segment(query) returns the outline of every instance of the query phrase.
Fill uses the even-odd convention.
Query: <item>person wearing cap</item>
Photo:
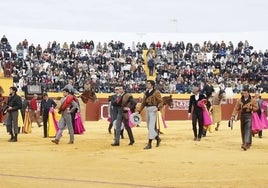
[[[32,99],[31,98],[29,105],[30,107],[31,117],[35,118],[34,119],[34,121],[36,121],[38,125],[38,127],[41,127],[42,125],[40,121],[40,119],[37,113],[38,108],[37,101],[38,95],[36,94],[35,93]]]
[[[236,116],[240,113],[240,124],[242,143],[241,148],[246,151],[248,149],[250,149],[252,142],[252,111],[257,111],[258,109],[258,105],[256,100],[252,98],[249,92],[249,88],[248,87],[244,87],[242,90],[242,97],[239,99],[237,101],[234,108],[232,113],[231,120],[234,120]]]
[[[156,147],[159,147],[160,145],[161,139],[159,136],[159,132],[157,129],[157,112],[161,110],[163,107],[163,102],[160,91],[156,89],[155,88],[155,82],[152,80],[147,80],[147,89],[143,97],[140,108],[138,111],[139,113],[144,109],[142,108],[146,107],[146,120],[148,131],[148,142],[145,148],[143,149],[151,149],[152,147],[152,140],[156,139]]]
[[[198,102],[206,98],[202,93],[201,95],[200,90],[198,87],[194,86],[192,89],[192,93],[193,93],[190,97],[189,103],[188,114],[188,118],[192,117],[192,127],[194,135],[194,141],[201,141],[201,138],[203,134],[203,111],[201,107],[199,105],[198,107]],[[198,124],[198,130],[197,127],[197,122]]]
[[[17,88],[15,87],[10,87],[10,94],[8,98],[7,105],[8,105],[7,112],[7,118],[6,122],[7,132],[9,132],[11,136],[11,137],[9,140],[9,142],[17,142],[18,138],[17,139],[18,131],[18,115],[20,108],[21,110],[22,104],[21,97],[17,95]]]
[[[53,99],[49,98],[47,93],[44,93],[43,96],[43,98],[41,102],[40,113],[41,117],[42,115],[43,123],[43,128],[44,138],[47,138],[48,136],[48,132],[47,134],[48,126],[47,128],[49,113],[50,108],[55,108],[57,105]]]
[[[68,144],[73,144],[74,142],[74,130],[72,124],[72,120],[71,113],[75,111],[75,110],[79,108],[77,102],[75,102],[75,99],[73,95],[71,94],[70,93],[68,89],[66,88],[67,89],[63,89],[63,94],[64,98],[62,99],[62,103],[60,107],[59,108],[59,113],[61,113],[61,117],[58,124],[59,128],[59,130],[57,131],[55,139],[50,141],[56,144],[59,144],[60,139],[62,135],[64,129],[67,127],[69,131],[70,138]]]

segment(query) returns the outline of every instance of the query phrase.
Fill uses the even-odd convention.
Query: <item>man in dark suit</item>
[[[206,98],[203,94],[200,94],[200,91],[198,87],[193,87],[192,91],[193,95],[190,96],[189,106],[188,113],[188,117],[189,119],[192,115],[192,124],[194,136],[194,141],[200,141],[203,133],[203,115],[202,108],[198,106],[198,101],[199,101]],[[199,128],[197,132],[197,121],[198,122],[198,126]]]
[[[111,134],[111,132],[113,125],[113,118],[114,120],[113,115],[113,110],[112,101],[114,101],[117,96],[116,94],[109,96],[108,99],[108,116],[110,120],[109,124],[108,129],[109,134]],[[118,88],[117,89],[118,91]]]
[[[209,80],[205,85],[203,89],[203,93],[206,97],[208,100],[209,100],[212,95],[213,92],[215,91],[213,85],[212,86],[213,81]]]
[[[113,107],[113,117],[112,121],[116,120],[115,134],[114,143],[110,145],[115,146],[119,146],[120,144],[120,137],[122,129],[121,128],[123,117],[122,99],[124,94],[123,92],[123,88],[121,86],[116,88],[115,89],[116,95],[111,102],[111,104]]]
[[[109,95],[108,102],[109,100],[108,107],[108,115],[110,119],[110,122],[108,127],[108,131],[111,135],[111,131],[113,127],[114,120],[116,120],[117,112],[118,111],[113,109],[116,108],[117,108],[117,103],[115,102],[118,96],[119,92],[119,87],[115,87],[114,92],[116,93],[114,94],[110,96]],[[123,139],[124,137],[124,129],[122,129],[120,133],[121,138]],[[114,137],[116,133],[116,132],[114,129]]]
[[[122,102],[123,114],[123,120],[124,126],[127,131],[129,139],[129,145],[133,145],[135,142],[131,127],[130,128],[129,121],[129,112],[133,113],[135,110],[136,104],[137,104],[133,97],[130,93],[124,93],[124,90],[123,92]]]
[[[9,94],[7,105],[8,105],[7,112],[7,117],[6,122],[7,132],[9,132],[11,136],[11,137],[9,140],[9,142],[17,142],[18,128],[18,111],[21,109],[22,105],[21,97],[17,95],[17,88],[15,87],[10,87],[10,96]]]
[[[46,93],[44,93],[43,96],[43,98],[41,102],[40,113],[41,117],[42,115],[43,123],[43,128],[44,138],[47,138],[48,134],[47,133],[47,126],[49,114],[49,111],[51,107],[55,108],[57,105],[54,101],[53,99],[48,98],[48,94]]]

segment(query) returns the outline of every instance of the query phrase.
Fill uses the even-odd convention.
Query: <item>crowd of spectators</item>
[[[225,43],[225,41],[217,42],[204,41],[203,44],[179,41],[175,43],[169,42],[154,42],[147,44],[144,42],[133,42],[131,46],[125,47],[124,43],[120,41],[107,41],[107,43],[96,43],[92,40],[88,41],[72,42],[70,45],[65,42],[61,44],[56,41],[48,42],[47,46],[43,47],[39,44],[35,45],[29,42],[25,39],[12,49],[6,36],[4,35],[0,42],[0,64],[4,71],[4,75],[8,77],[12,77],[15,85],[20,90],[25,90],[27,85],[41,85],[45,91],[58,92],[67,84],[69,79],[73,80],[74,86],[77,92],[83,92],[85,85],[91,84],[97,93],[106,93],[113,92],[114,87],[119,83],[124,84],[127,92],[138,93],[145,91],[147,76],[145,70],[148,59],[153,67],[153,73],[156,77],[157,88],[163,93],[190,93],[192,86],[199,86],[201,89],[208,81],[212,82],[214,86],[222,89],[231,88],[232,92],[239,93],[244,85],[248,85],[252,92],[257,90],[261,92],[268,92],[268,79],[267,75],[268,65],[268,49],[264,52],[256,49],[246,41],[240,41],[237,45],[231,42]],[[148,50],[147,55],[143,56],[143,50]]]

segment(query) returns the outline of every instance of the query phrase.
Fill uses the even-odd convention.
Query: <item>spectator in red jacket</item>
[[[37,112],[39,111],[37,111],[38,109],[37,102],[37,98],[38,98],[37,94],[34,94],[33,98],[30,100],[30,111],[32,119],[32,122],[35,121],[37,122],[38,126],[39,127],[43,126],[42,125],[40,121],[40,120],[39,116]]]

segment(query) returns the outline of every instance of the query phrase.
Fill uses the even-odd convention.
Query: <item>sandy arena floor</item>
[[[268,186],[268,131],[264,131],[262,140],[257,137],[253,137],[253,145],[250,150],[244,151],[240,148],[241,144],[239,122],[236,122],[233,131],[227,126],[227,122],[223,122],[219,131],[210,133],[199,142],[194,141],[190,121],[169,121],[165,134],[161,136],[162,140],[160,148],[155,148],[155,141],[151,150],[143,150],[147,142],[147,130],[144,122],[138,127],[133,128],[136,143],[132,146],[128,145],[129,141],[125,130],[125,139],[121,140],[120,147],[112,147],[113,139],[113,134],[108,134],[107,127],[107,121],[85,122],[86,132],[82,135],[75,135],[75,143],[71,145],[67,144],[69,140],[68,130],[65,131],[59,145],[51,144],[51,138],[43,138],[42,128],[38,128],[35,124],[31,134],[20,134],[18,143],[8,143],[9,136],[4,126],[0,126],[0,187],[7,188],[75,188],[91,187],[98,188],[126,188],[130,187],[145,188],[164,188],[168,187],[189,188],[193,187],[208,188],[252,188]]]

